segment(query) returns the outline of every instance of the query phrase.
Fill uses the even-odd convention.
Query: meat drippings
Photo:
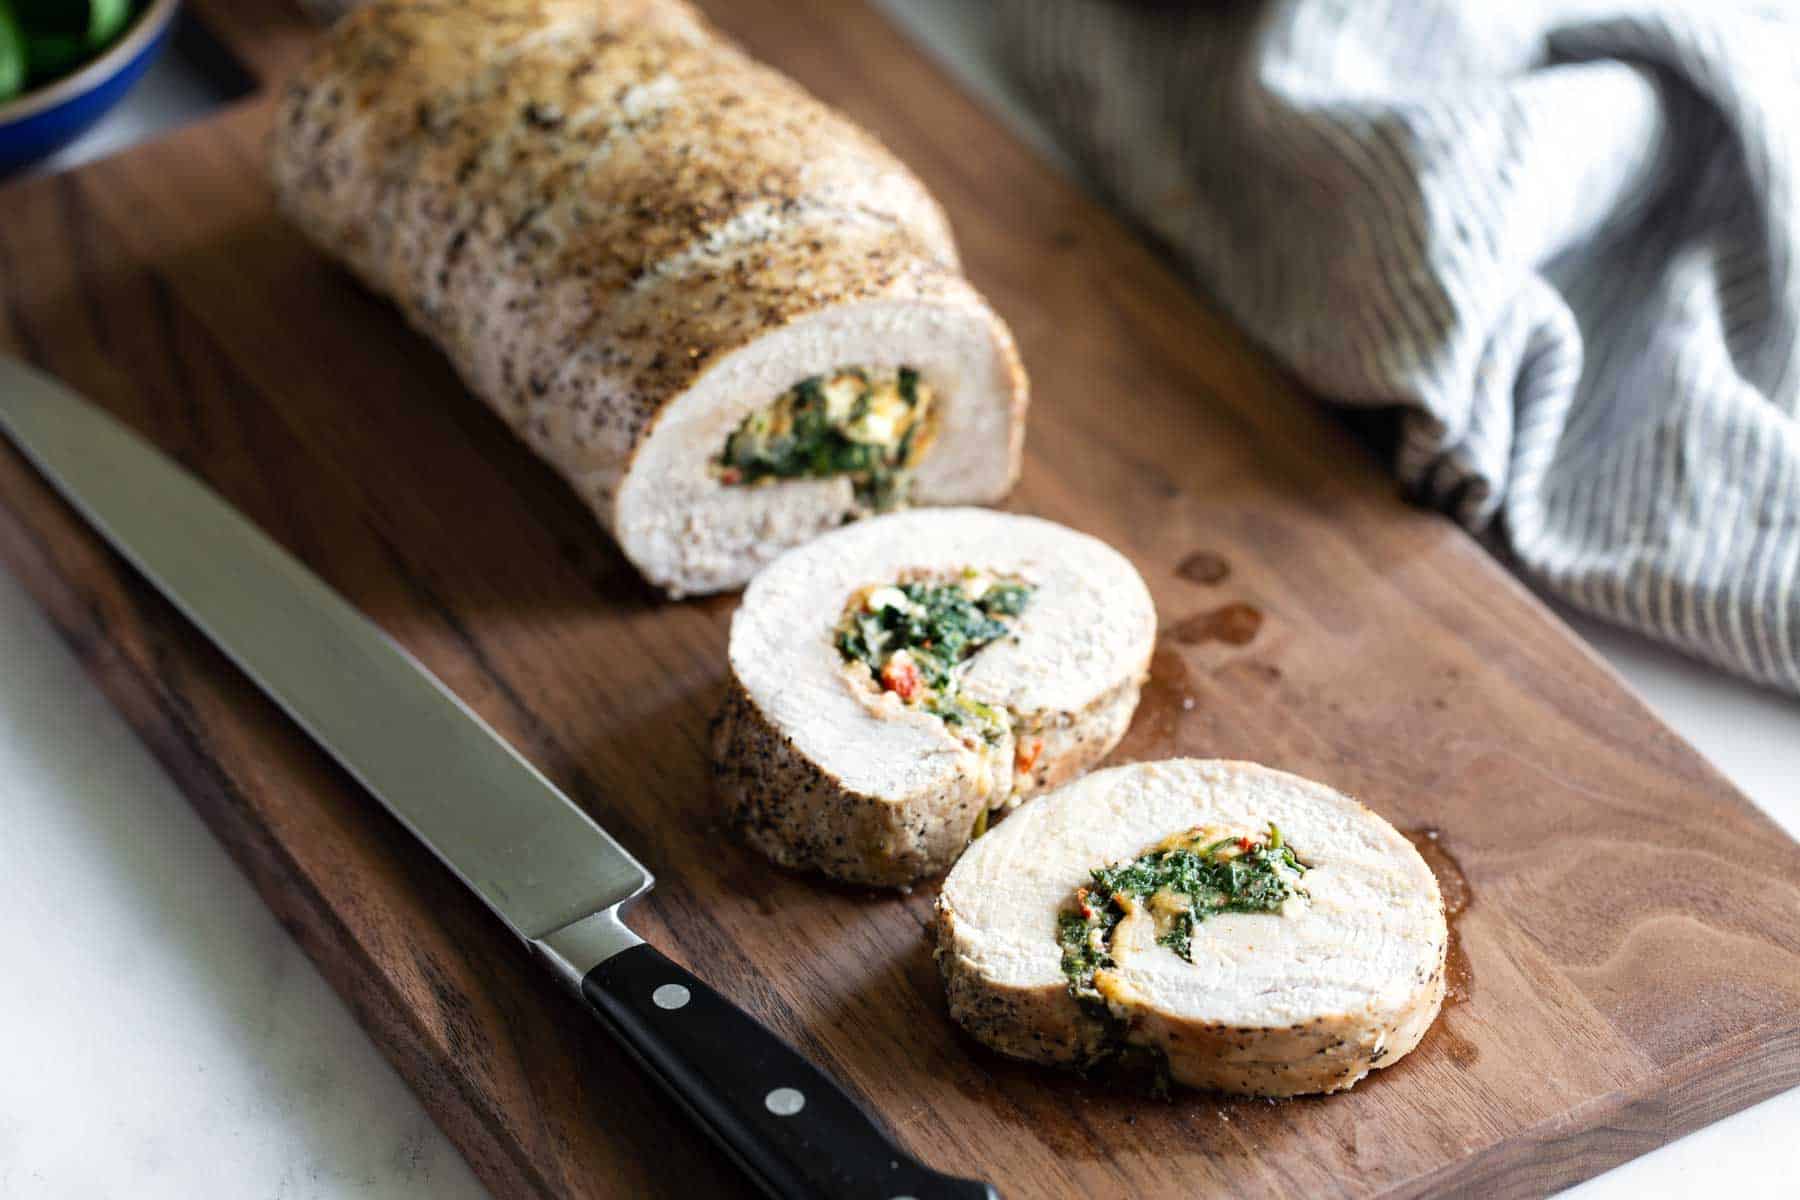
[[[1456,1005],[1465,1002],[1473,995],[1474,979],[1472,966],[1460,935],[1459,919],[1473,901],[1473,891],[1458,861],[1442,844],[1439,831],[1433,827],[1403,831],[1403,835],[1414,845],[1437,880],[1443,903],[1448,931],[1445,964],[1445,1005]]]
[[[1229,577],[1231,570],[1229,563],[1221,554],[1206,550],[1197,550],[1189,555],[1177,566],[1175,574],[1182,579],[1205,586],[1217,585]]]
[[[1234,646],[1248,645],[1257,635],[1263,625],[1263,614],[1253,606],[1241,603],[1230,603],[1204,613],[1193,615],[1178,622],[1170,631],[1170,636],[1179,643],[1192,645],[1215,641]]]

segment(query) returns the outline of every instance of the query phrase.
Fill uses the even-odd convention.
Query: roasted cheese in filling
[[[1175,1084],[1276,1097],[1339,1090],[1410,1052],[1436,1016],[1444,995],[1448,932],[1437,880],[1409,841],[1367,808],[1321,784],[1250,763],[1179,759],[1099,770],[1030,803],[970,847],[945,880],[938,897],[937,956],[953,1017],[982,1042],[1017,1058],[1080,1068],[1128,1051],[1160,1059]]]
[[[1135,707],[1155,636],[1155,613],[1142,579],[1123,557],[1093,538],[1035,518],[968,509],[896,513],[847,526],[777,559],[751,584],[734,618],[730,643],[732,686],[713,733],[715,778],[733,821],[752,844],[785,865],[813,868],[847,881],[901,885],[942,870],[998,814],[1092,766],[1117,743]]]
[[[929,448],[935,433],[934,390],[910,367],[873,372],[854,367],[801,381],[766,408],[749,414],[727,439],[716,463],[716,475],[724,485],[759,485],[787,479],[844,477],[852,483],[856,504],[865,512],[881,512],[905,505],[909,497],[912,470]]]

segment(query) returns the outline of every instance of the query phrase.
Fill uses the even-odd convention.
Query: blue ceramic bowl
[[[99,56],[71,74],[0,105],[0,176],[5,176],[57,150],[85,130],[112,108],[141,76],[163,46],[180,0],[153,0],[124,34]]]

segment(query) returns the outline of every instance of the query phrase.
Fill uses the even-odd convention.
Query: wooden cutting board
[[[1025,475],[1011,505],[1098,534],[1131,556],[1150,582],[1165,629],[1145,703],[1117,759],[1185,754],[1252,758],[1319,778],[1360,797],[1405,830],[1437,830],[1435,861],[1471,892],[1459,925],[1461,992],[1414,1055],[1343,1096],[1270,1105],[1187,1095],[1163,1101],[1000,1060],[949,1024],[927,940],[933,888],[899,896],[835,887],[773,869],[724,835],[707,783],[704,726],[720,694],[731,597],[670,605],[647,591],[568,491],[463,390],[439,356],[280,221],[262,179],[262,142],[279,78],[316,35],[280,0],[199,0],[193,5],[264,78],[259,96],[163,141],[73,173],[0,189],[0,340],[109,407],[188,464],[394,634],[651,866],[661,881],[632,923],[830,1069],[933,1166],[995,1180],[1008,1198],[1065,1195],[1538,1193],[1582,1178],[1800,1081],[1800,853],[1476,545],[1444,520],[1404,506],[1376,463],[1114,220],[1035,159],[880,18],[853,3],[723,0],[706,5],[749,46],[873,128],[925,177],[953,215],[973,278],[1013,325],[1035,384]],[[94,538],[10,450],[0,451],[0,558],[25,584],[498,1196],[742,1195],[739,1176],[451,878]]]

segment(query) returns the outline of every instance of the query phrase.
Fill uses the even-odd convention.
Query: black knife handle
[[[988,1184],[933,1172],[893,1143],[839,1086],[754,1018],[648,944],[638,944],[611,957],[589,972],[582,981],[583,996],[604,1022],[769,1195],[784,1200],[896,1200],[999,1200]]]

